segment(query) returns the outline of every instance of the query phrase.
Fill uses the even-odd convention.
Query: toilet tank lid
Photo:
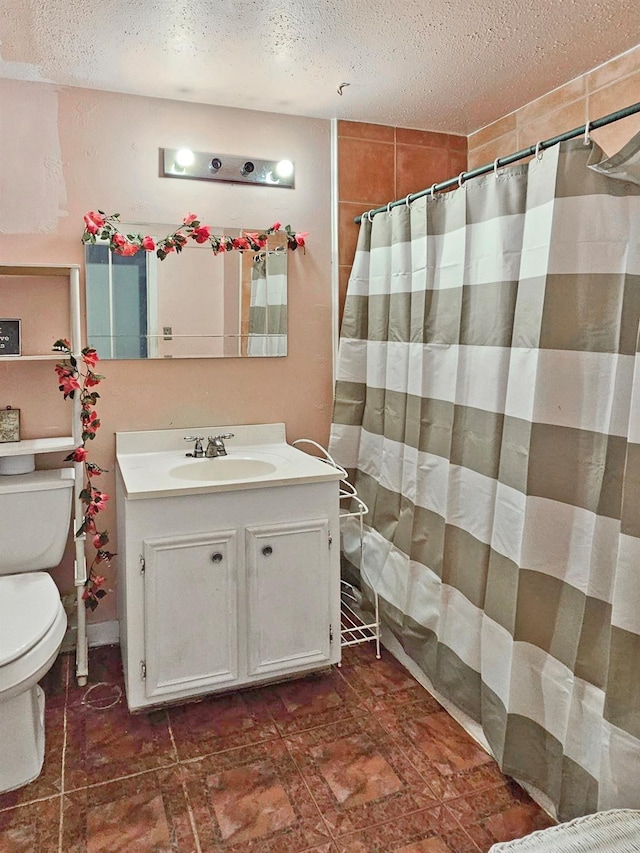
[[[61,469],[39,470],[30,473],[0,476],[0,495],[60,488],[72,488],[74,481],[75,473],[73,468],[65,468]]]
[[[60,608],[60,596],[52,577],[43,572],[34,572],[25,574],[0,576],[0,666],[5,665],[25,654],[42,638],[52,625]]]

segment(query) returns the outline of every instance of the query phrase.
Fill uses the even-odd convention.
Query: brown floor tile
[[[337,841],[339,853],[478,853],[478,848],[472,840],[461,828],[443,806],[412,813],[395,820],[344,836]]]
[[[371,715],[366,716],[291,735],[284,739],[333,835],[337,837],[382,822],[396,819],[405,814],[438,804],[432,792],[396,744]]]
[[[380,722],[400,746],[440,800],[446,800],[468,794],[474,791],[503,784],[505,780],[496,763],[462,728],[445,710],[434,712],[430,701],[401,706],[393,710],[385,710],[379,716]]]
[[[510,781],[505,785],[487,790],[448,802],[447,805],[458,821],[483,851],[487,851],[492,844],[519,838],[532,832],[553,825],[554,821],[514,782]]]
[[[278,740],[213,755],[181,766],[203,853],[215,851],[259,851],[263,853],[294,853],[309,850],[331,851],[331,837],[302,777],[282,741]]]
[[[143,714],[130,714],[123,696],[118,704],[105,710],[95,709],[86,704],[67,708],[67,742],[65,762],[65,790],[96,784],[169,765],[178,759],[170,736],[167,712],[162,710]]]
[[[393,708],[419,700],[429,704],[434,711],[442,708],[392,655],[384,649],[381,649],[381,659],[376,659],[374,642],[344,649],[340,672],[369,710],[378,712],[388,708]]]
[[[172,732],[180,760],[204,756],[208,754],[257,743],[278,737],[278,732],[266,706],[262,690],[246,690],[223,696],[206,697],[201,701],[170,708],[168,713]]]
[[[62,790],[62,766],[64,743],[64,708],[56,707],[51,709],[45,704],[45,745],[44,762],[40,775],[32,782],[18,789],[0,794],[0,809],[4,809],[60,794]],[[4,850],[0,843],[0,851]]]
[[[0,849],[4,853],[59,853],[60,796],[50,799],[0,812]]]
[[[197,832],[202,853],[217,851],[276,853],[485,853],[494,842],[519,837],[553,823],[514,782],[505,781],[494,762],[386,650],[377,661],[373,644],[344,649],[342,668],[275,685],[214,697],[145,714],[128,713],[118,646],[91,649],[89,685],[79,688],[75,682],[73,656],[61,655],[44,681],[47,742],[43,772],[33,784],[0,796],[0,850],[4,853],[60,853],[58,842],[61,802],[64,806],[62,852],[71,853],[179,853],[197,850]],[[63,794],[62,757],[65,752],[65,712],[67,723]]]
[[[285,735],[344,720],[348,720],[365,712],[358,696],[335,668],[328,672],[280,684],[264,690],[263,698],[280,734]]]
[[[63,853],[194,853],[196,844],[189,816],[188,804],[184,794],[179,767],[169,768],[79,790],[64,796],[64,815],[62,845]]]

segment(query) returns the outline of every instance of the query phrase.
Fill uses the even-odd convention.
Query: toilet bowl
[[[65,632],[67,621],[57,588],[49,575],[41,572],[0,577],[0,728],[3,744],[0,750],[0,791],[12,790],[34,780],[40,773],[44,759],[44,693],[37,683],[51,667],[58,653]]]
[[[66,629],[67,621],[58,590],[51,576],[40,569],[54,567],[60,562],[68,536],[74,473],[71,468],[0,478],[0,652],[0,792],[12,790],[33,781],[40,773],[43,765],[45,741],[44,718],[44,694],[38,683],[55,661]]]

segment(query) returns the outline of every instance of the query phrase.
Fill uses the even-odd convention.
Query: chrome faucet
[[[205,453],[203,449],[202,442],[205,438],[202,436],[188,436],[183,439],[189,441],[195,441],[194,451],[185,455],[190,456],[197,458],[201,458],[204,457]]]
[[[208,458],[213,458],[227,455],[227,451],[223,441],[234,437],[234,434],[222,434],[224,435],[212,436],[208,436],[208,444],[204,455]]]

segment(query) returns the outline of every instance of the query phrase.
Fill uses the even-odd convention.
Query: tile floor
[[[496,765],[389,653],[377,661],[371,645],[345,649],[343,666],[308,678],[132,716],[127,711],[118,646],[91,649],[89,685],[79,689],[73,677],[73,659],[61,655],[45,680],[47,741],[45,766],[39,779],[18,791],[0,795],[0,850],[4,853],[209,853],[220,851],[274,853],[476,853],[488,850],[494,842],[518,837],[553,823],[517,785],[500,774]]]

